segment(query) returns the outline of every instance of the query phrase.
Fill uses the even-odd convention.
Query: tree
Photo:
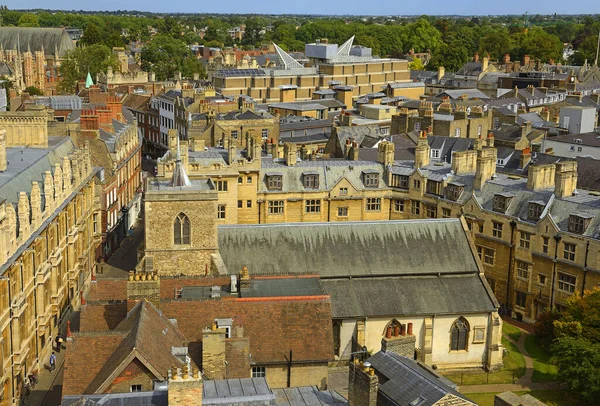
[[[408,64],[410,70],[424,70],[425,68],[420,58],[416,58],[416,56],[413,60],[413,61]]]
[[[28,86],[24,91],[33,96],[43,96],[43,91],[38,88],[34,86]]]
[[[563,45],[559,38],[554,35],[550,34],[538,27],[535,27],[524,34],[520,52],[518,56],[520,60],[524,55],[528,55],[533,59],[539,59],[546,62],[552,59],[559,62],[562,58]]]
[[[88,72],[94,77],[101,72],[106,72],[109,66],[116,70],[118,66],[116,59],[110,48],[104,45],[98,44],[77,48],[69,52],[59,68],[62,79],[59,86],[59,91],[63,93],[73,93],[77,82],[83,80],[87,77]]]
[[[559,375],[561,379],[568,383],[571,390],[578,392],[585,399],[591,402],[594,402],[600,399],[600,343],[593,343],[583,338],[566,336],[558,339],[552,347],[553,359],[559,369]]]
[[[441,47],[440,51],[434,54],[428,64],[428,69],[437,69],[442,66],[448,71],[454,72],[460,69],[469,59],[469,55],[466,48],[461,43],[454,42]]]
[[[176,71],[180,72],[185,76],[191,76],[194,72],[203,73],[203,69],[197,59],[192,55],[190,50],[184,42],[166,35],[162,34],[154,37],[150,43],[142,51],[141,57],[142,59],[142,68],[147,71],[152,70],[156,75],[157,80],[164,80],[173,77]]]
[[[92,23],[87,26],[83,32],[82,38],[80,40],[82,44],[89,45],[99,44],[103,42],[103,36],[100,29],[97,25]]]
[[[507,31],[496,31],[486,35],[481,39],[479,51],[481,55],[489,54],[492,59],[501,60],[506,53],[510,54],[513,48],[513,42]]]
[[[39,27],[39,21],[38,17],[34,14],[29,13],[25,13],[19,18],[18,22],[18,26],[23,27]]]

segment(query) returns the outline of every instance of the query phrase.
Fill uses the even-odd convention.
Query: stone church
[[[323,293],[331,297],[333,344],[331,350],[338,359],[346,359],[356,352],[378,352],[387,330],[400,331],[409,336],[410,354],[427,364],[442,369],[477,367],[492,369],[502,364],[501,320],[497,312],[499,305],[483,275],[483,266],[474,246],[468,237],[467,223],[461,218],[431,220],[253,225],[218,225],[217,191],[212,179],[189,179],[178,155],[172,179],[150,180],[147,189],[145,204],[146,221],[145,252],[139,267],[166,277],[234,276],[242,271],[254,277],[318,277]]]

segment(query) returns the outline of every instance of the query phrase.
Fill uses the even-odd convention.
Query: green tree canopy
[[[594,402],[600,399],[600,343],[593,343],[583,338],[566,336],[558,339],[552,347],[553,354],[553,358],[559,369],[559,375],[563,381],[567,382],[572,390],[578,392],[585,399],[591,402]]]
[[[161,34],[154,37],[150,43],[142,51],[142,68],[147,71],[153,71],[156,75],[157,80],[164,80],[173,77],[175,72],[179,71],[183,75],[188,77],[193,75],[193,73],[204,73],[202,65],[192,54],[190,50],[182,40],[175,39],[167,35]]]
[[[77,48],[69,52],[59,68],[62,79],[59,86],[59,91],[63,93],[73,93],[77,82],[86,78],[88,71],[94,79],[99,72],[105,72],[109,66],[116,70],[118,66],[115,56],[110,48],[104,45],[98,44],[89,46]]]
[[[43,96],[43,91],[38,88],[34,86],[27,86],[29,87],[25,88],[25,92],[29,93],[30,95],[37,96]]]
[[[40,26],[38,16],[34,14],[30,13],[22,14],[18,21],[18,25],[21,27],[38,27]]]
[[[513,48],[513,42],[507,31],[494,31],[486,35],[481,39],[479,51],[482,56],[489,54],[492,59],[498,60],[502,60],[504,54],[508,53],[510,54]]]

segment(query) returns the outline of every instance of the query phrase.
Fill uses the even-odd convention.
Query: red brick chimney
[[[505,54],[503,60],[504,64],[508,64],[510,61],[510,56],[507,52],[507,54]]]
[[[121,99],[118,98],[118,96],[110,96],[107,102],[106,103],[107,108],[111,111],[111,117],[112,119],[122,121],[122,103]]]
[[[94,110],[82,110],[80,118],[80,129],[83,131],[94,131],[99,129],[99,125],[97,112]]]
[[[112,111],[107,108],[103,108],[101,109],[97,109],[99,127],[104,127],[104,128],[113,126],[112,125],[112,121],[111,112]]]
[[[479,54],[477,53],[475,53],[473,59],[474,62],[479,62]]]

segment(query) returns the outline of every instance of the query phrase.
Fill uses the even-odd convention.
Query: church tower
[[[218,273],[217,205],[217,193],[213,182],[209,179],[190,180],[187,175],[181,157],[179,142],[177,139],[177,152],[172,179],[162,181],[155,179],[148,180],[145,202],[145,250],[144,267],[147,272],[156,272],[161,276],[206,276]],[[183,145],[187,149],[187,142]]]

